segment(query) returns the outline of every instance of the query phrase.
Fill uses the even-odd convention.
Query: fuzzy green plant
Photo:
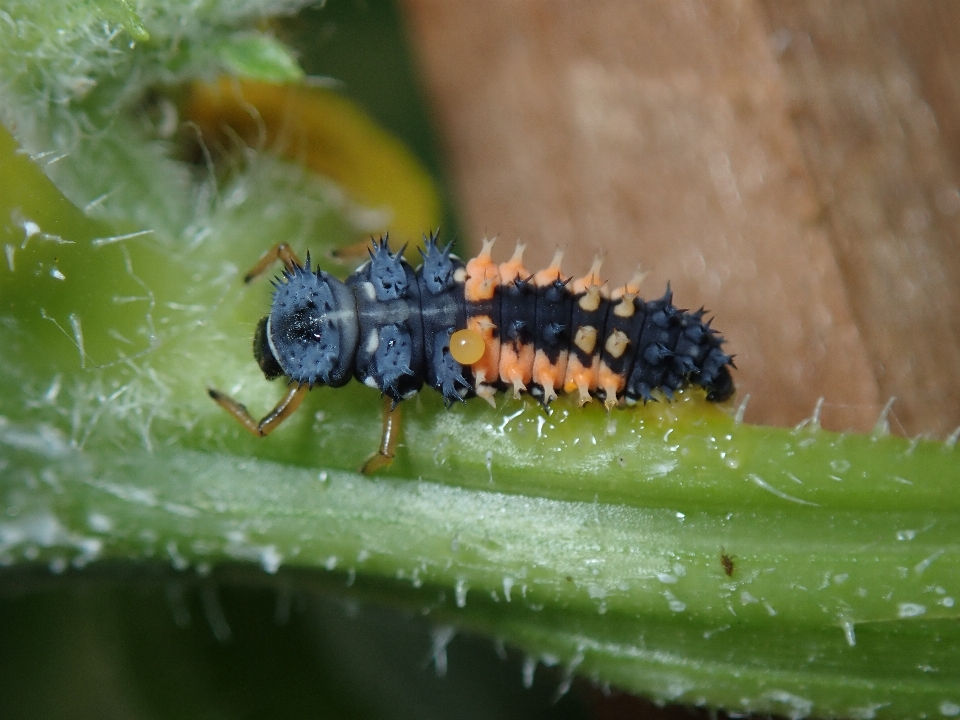
[[[241,277],[266,247],[282,238],[341,275],[350,271],[330,254],[362,232],[364,213],[330,182],[268,152],[251,151],[229,172],[178,158],[162,118],[182,82],[230,70],[250,77],[297,80],[296,63],[277,40],[251,30],[251,23],[295,4],[193,3],[8,2],[0,10],[0,77],[7,130],[0,132],[0,560],[0,588],[40,577],[146,577],[160,567],[187,581],[311,588],[427,614],[436,625],[436,658],[456,628],[499,639],[526,653],[525,681],[541,663],[663,701],[803,717],[952,717],[960,715],[960,457],[951,442],[909,441],[878,431],[866,436],[830,434],[813,421],[795,430],[749,426],[690,391],[672,402],[609,412],[563,399],[545,411],[532,401],[502,400],[495,409],[476,401],[446,410],[434,393],[423,393],[406,407],[403,442],[393,467],[371,478],[355,471],[379,441],[381,407],[376,393],[360,386],[315,390],[298,413],[266,440],[252,438],[206,396],[208,385],[228,391],[260,415],[273,406],[283,388],[262,378],[249,352],[253,327],[269,305],[270,283],[243,284]]]

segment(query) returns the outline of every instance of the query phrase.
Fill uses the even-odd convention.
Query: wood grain
[[[819,396],[825,398],[823,421],[828,428],[869,430],[889,395],[899,396],[890,422],[899,432],[944,434],[960,422],[957,237],[960,209],[954,168],[960,155],[960,97],[955,80],[960,62],[956,11],[931,3],[700,2],[548,2],[405,0],[404,11],[468,237],[500,236],[505,257],[519,238],[529,243],[530,267],[545,264],[557,246],[565,247],[569,272],[583,272],[598,249],[606,252],[606,275],[622,283],[641,261],[647,270],[646,296],[660,295],[669,278],[680,306],[709,306],[737,356],[739,398],[749,393],[748,421],[789,426],[809,416]]]

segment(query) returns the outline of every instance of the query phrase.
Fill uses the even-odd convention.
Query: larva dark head
[[[438,245],[438,232],[434,232],[429,238],[425,238],[425,249],[421,249],[420,253],[423,259],[423,264],[419,272],[425,286],[431,294],[437,295],[452,287],[455,283],[454,274],[456,266],[450,257],[452,242],[441,250]]]
[[[276,289],[270,314],[263,332],[270,358],[282,369],[282,373],[295,382],[312,385],[323,384],[334,386],[344,385],[350,378],[358,339],[357,313],[353,295],[344,284],[319,270],[311,273],[309,255],[305,267],[296,266],[274,282]],[[261,368],[268,372],[261,362]]]
[[[714,402],[721,402],[726,400],[733,395],[735,388],[731,375],[727,366],[723,366],[718,370],[711,386],[707,387],[707,400]]]
[[[254,356],[266,379],[271,380],[284,375],[284,371],[273,354],[267,334],[268,321],[269,317],[265,316],[259,322],[255,331],[253,342],[253,350]]]
[[[394,254],[390,252],[388,244],[388,237],[384,236],[378,243],[374,242],[373,247],[369,252],[371,258],[369,272],[370,281],[373,285],[377,301],[395,300],[404,296],[406,292],[408,283],[407,276],[402,264],[403,249]]]

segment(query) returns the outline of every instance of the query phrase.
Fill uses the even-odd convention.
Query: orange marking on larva
[[[464,295],[467,302],[478,302],[491,299],[494,295],[495,288],[500,282],[498,267],[492,260],[490,253],[494,240],[484,240],[483,248],[477,256],[468,261],[466,266],[467,278],[464,287]]]
[[[546,403],[557,397],[557,388],[563,389],[569,355],[567,351],[560,352],[556,363],[551,363],[544,350],[537,350],[535,356],[532,376],[533,382],[543,387],[544,394],[542,402]]]
[[[476,333],[482,338],[485,349],[480,359],[470,366],[474,375],[475,393],[495,406],[495,389],[489,384],[497,380],[499,371],[500,343],[496,335],[497,328],[489,315],[467,315],[467,329]],[[494,243],[493,239],[484,239],[481,252],[466,264],[467,277],[464,287],[464,296],[470,312],[469,304],[491,300],[499,283],[499,272],[498,267],[491,258],[491,250]]]
[[[592,400],[590,393],[598,388],[600,356],[594,356],[590,366],[584,366],[578,357],[572,354],[569,358],[564,381],[564,391],[569,393],[575,390],[579,391],[581,406]]]
[[[605,284],[599,274],[602,263],[602,258],[598,256],[594,260],[590,270],[586,275],[580,278],[576,278],[571,284],[570,288],[573,295],[578,295],[589,290],[591,288],[601,288]]]
[[[526,389],[532,379],[535,352],[532,345],[522,345],[518,347],[513,343],[504,343],[501,348],[499,369],[500,373],[500,378],[503,382],[513,386],[514,397],[519,397],[520,392]]]
[[[489,316],[484,315],[467,318],[467,329],[476,333],[483,339],[485,349],[483,354],[479,360],[471,365],[471,369],[474,374],[476,388],[485,383],[495,381],[498,376],[500,357],[500,341],[495,335],[496,327]]]
[[[612,299],[617,299],[629,296],[631,301],[640,293],[640,286],[647,274],[638,266],[633,276],[622,288],[618,288],[612,295]]]
[[[558,280],[562,282],[566,280],[562,273],[561,266],[563,251],[558,249],[555,253],[550,265],[546,268],[536,273],[533,280],[534,284],[540,287],[550,285]]]
[[[605,363],[601,362],[599,370],[598,385],[605,393],[606,397],[605,401],[605,405],[609,410],[618,403],[618,396],[622,391],[625,384],[625,380],[622,374],[613,372]]]
[[[530,276],[522,263],[522,256],[526,246],[522,243],[518,243],[511,259],[499,265],[499,275],[501,284],[507,284],[512,282],[518,278],[525,279]]]
[[[496,393],[496,389],[493,385],[478,384],[475,390],[476,395],[489,403],[494,408],[496,408],[496,402],[495,397]]]
[[[502,382],[513,386],[514,397],[519,397],[520,392],[526,389],[532,379],[535,352],[532,345],[519,346],[515,343],[503,342],[500,350],[499,371],[499,376]],[[507,285],[519,279],[524,281],[530,275],[522,263],[522,256],[526,245],[519,242],[511,259],[499,266],[500,281],[502,285]]]

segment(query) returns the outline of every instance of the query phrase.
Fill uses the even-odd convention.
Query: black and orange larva
[[[417,393],[425,383],[442,393],[447,405],[477,395],[493,404],[496,391],[529,392],[546,405],[560,393],[578,391],[581,405],[598,396],[609,407],[651,400],[656,389],[668,396],[688,383],[705,388],[708,401],[722,401],[733,395],[732,358],[721,350],[724,339],[703,320],[704,311],[689,312],[675,308],[669,287],[661,298],[645,302],[639,295],[639,276],[611,294],[599,276],[599,260],[583,278],[571,279],[561,274],[559,252],[547,269],[530,275],[522,264],[522,244],[509,261],[496,265],[490,255],[493,241],[485,241],[481,253],[466,264],[437,243],[437,233],[426,239],[422,265],[415,271],[403,258],[403,251],[391,253],[385,238],[370,248],[370,259],[343,282],[299,259],[284,242],[272,248],[246,276],[246,282],[266,271],[278,259],[286,269],[276,280],[271,312],[258,323],[253,344],[255,358],[267,378],[287,377],[290,389],[273,411],[257,423],[242,404],[211,388],[210,395],[252,433],[264,437],[297,408],[308,390],[317,385],[342,386],[354,377],[382,393],[386,400],[383,444],[365,468],[368,472],[391,461],[399,422],[395,405]]]

